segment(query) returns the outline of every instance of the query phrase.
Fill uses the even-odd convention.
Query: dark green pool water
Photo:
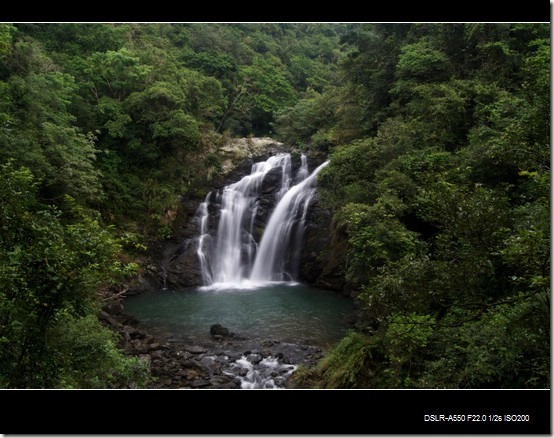
[[[262,288],[205,290],[197,289],[182,291],[173,291],[167,290],[133,296],[126,299],[124,312],[134,316],[153,332],[168,334],[184,339],[195,339],[208,337],[210,326],[218,322],[238,335],[250,338],[264,338],[289,342],[314,343],[318,345],[325,345],[339,340],[346,333],[345,317],[353,311],[352,301],[332,292],[318,289],[301,284],[277,283]]]

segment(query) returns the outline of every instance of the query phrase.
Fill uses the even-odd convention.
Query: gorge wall
[[[160,261],[150,264],[141,279],[139,289],[163,288],[174,289],[182,289],[199,286],[203,283],[201,268],[197,252],[197,240],[200,230],[200,224],[195,216],[203,198],[183,198],[177,215],[174,239],[163,244],[160,250]],[[306,226],[300,258],[297,280],[323,288],[347,294],[343,272],[346,250],[346,241],[334,230],[331,212],[320,201],[317,194],[311,203],[306,216]],[[249,174],[254,163],[266,160],[273,155],[289,151],[285,145],[268,138],[234,139],[220,149],[222,168],[221,174],[208,191],[217,191]],[[263,179],[257,200],[257,211],[255,216],[252,237],[259,243],[270,216],[276,205],[277,192],[281,189],[282,175],[281,169],[277,167],[269,171]],[[208,227],[210,234],[215,235],[220,207],[214,197],[208,204]],[[291,151],[291,164],[293,175],[297,172],[301,165],[301,156],[299,152]],[[325,157],[308,155],[307,159],[310,172],[325,161]]]

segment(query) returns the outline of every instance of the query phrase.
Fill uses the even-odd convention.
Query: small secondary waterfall
[[[199,207],[197,213],[200,234],[197,240],[197,252],[205,285],[215,287],[223,285],[227,287],[234,285],[240,287],[251,286],[270,281],[292,281],[296,275],[308,208],[315,194],[316,177],[320,170],[329,163],[324,163],[309,174],[306,156],[302,155],[300,169],[292,176],[291,154],[278,154],[263,162],[254,164],[250,174],[233,184],[227,186],[220,192],[211,192]],[[280,187],[275,196],[277,203],[269,219],[259,245],[253,236],[254,225],[259,206],[263,180],[269,172],[277,170],[281,173]],[[216,233],[212,236],[209,231],[210,204],[219,205],[219,215]]]

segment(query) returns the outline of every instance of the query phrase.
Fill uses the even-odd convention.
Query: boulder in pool
[[[228,336],[229,334],[229,329],[225,327],[220,324],[213,324],[210,328],[210,334],[215,337],[216,336]]]

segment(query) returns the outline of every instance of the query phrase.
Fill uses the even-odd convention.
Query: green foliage
[[[372,362],[372,344],[370,339],[363,335],[355,332],[350,332],[347,336],[342,339],[335,347],[328,352],[326,356],[314,371],[318,375],[317,388],[359,388],[363,387],[363,382],[367,382],[374,374],[371,364]]]
[[[5,60],[10,54],[12,50],[12,46],[13,36],[16,32],[16,28],[10,24],[0,24],[0,59]]]
[[[395,79],[395,70],[400,52],[400,43],[409,29],[409,25],[399,25],[363,25],[359,26],[349,34],[345,36],[344,40],[351,45],[348,55],[343,63],[343,77],[346,82],[345,91],[346,97],[340,110],[340,120],[338,124],[342,133],[343,141],[348,142],[367,134],[374,133],[378,125],[387,118],[387,107],[391,102],[390,88]]]
[[[549,388],[550,203],[549,136],[549,41],[543,25],[419,25],[399,27],[365,26],[349,39],[354,46],[343,68],[348,79],[346,97],[337,104],[338,119],[332,128],[337,145],[331,155],[331,163],[319,174],[323,200],[334,209],[334,219],[349,247],[344,266],[349,287],[355,288],[362,313],[358,329],[365,334],[366,343],[345,351],[340,362],[363,364],[349,375],[331,350],[324,374],[320,369],[308,376],[308,384],[351,387],[355,374],[357,387]],[[358,355],[367,358],[367,344],[373,360],[363,362]],[[299,102],[294,109],[309,108],[309,102]],[[356,120],[357,130],[341,118]],[[328,380],[335,373],[349,378]],[[388,98],[369,98],[371,92]]]
[[[353,283],[359,285],[366,284],[379,268],[386,264],[399,260],[407,254],[417,253],[418,241],[416,233],[410,232],[394,216],[394,210],[397,205],[385,204],[380,197],[381,202],[372,206],[361,204],[348,204],[335,216],[339,225],[345,228],[351,250],[351,257],[347,273],[347,279]]]
[[[37,99],[27,103],[40,117],[31,117],[25,106],[13,117],[13,112],[5,113],[11,123],[22,121],[29,129],[16,140],[32,138],[31,151],[21,162],[30,167],[43,177],[53,199],[67,193],[79,199],[83,196],[68,186],[68,181],[50,183],[50,177],[65,175],[57,169],[45,169],[40,136],[42,117],[56,117],[57,133],[63,132],[68,145],[94,139],[95,159],[87,181],[81,181],[82,175],[76,175],[74,186],[90,190],[88,202],[108,215],[119,218],[124,211],[138,223],[148,223],[153,209],[173,207],[178,195],[195,192],[213,177],[213,169],[204,167],[203,157],[213,153],[215,148],[213,133],[226,131],[233,135],[265,135],[270,131],[276,112],[293,103],[311,85],[321,88],[332,76],[338,56],[339,35],[345,27],[297,25],[299,26],[193,24],[187,25],[99,25],[52,24],[48,25],[17,25],[24,38],[14,44],[15,53],[11,58],[12,71],[11,80],[17,83],[21,76],[28,75],[33,85],[19,84],[16,96],[4,99],[6,106],[20,101],[31,94],[23,86],[37,89]],[[65,79],[63,84],[39,85],[32,75],[45,79],[57,77]],[[12,130],[6,132],[6,144],[14,144]],[[88,159],[93,156],[85,149],[78,152]],[[93,183],[92,179],[102,180],[102,188]],[[149,189],[143,190],[142,181],[148,181]],[[24,149],[6,147],[6,152]],[[86,167],[84,160],[78,160],[82,169]],[[37,131],[37,135],[29,136],[28,130]],[[291,51],[281,50],[286,44]]]
[[[271,114],[291,103],[294,97],[294,89],[285,76],[285,69],[279,59],[271,55],[256,55],[251,66],[247,66],[243,71],[243,75],[253,102],[250,111],[257,112],[262,114]]]
[[[321,187],[324,189],[324,195],[330,198],[328,202],[339,205],[346,202],[368,202],[374,199],[372,195],[374,173],[379,167],[383,159],[379,146],[372,139],[366,140],[359,140],[351,145],[336,150],[329,166],[322,170],[319,179]]]
[[[335,141],[333,134],[333,126],[337,121],[335,114],[338,107],[340,97],[338,92],[333,92],[329,90],[323,94],[318,93],[310,89],[306,97],[298,102],[294,107],[287,107],[280,110],[276,113],[275,129],[281,140],[289,144],[309,144],[321,150],[327,150],[329,146],[333,145]]]
[[[514,231],[503,242],[500,254],[505,264],[510,267],[512,274],[510,278],[513,288],[524,293],[549,295],[550,287],[550,197],[549,193],[550,182],[546,173],[536,175],[529,174],[527,183],[524,192],[524,202],[512,212],[514,216]]]
[[[448,77],[448,59],[445,54],[434,48],[426,40],[422,39],[415,43],[402,46],[397,66],[396,65],[395,74],[398,79],[402,81],[415,81],[416,83],[441,81]]]
[[[152,126],[153,138],[162,141],[176,149],[180,146],[187,145],[192,149],[200,140],[200,130],[197,121],[191,116],[185,113],[181,110],[177,110],[170,113],[168,119],[157,123]]]
[[[57,366],[48,383],[49,387],[66,389],[75,388],[136,388],[145,386],[150,378],[144,365],[137,357],[126,357],[116,347],[116,335],[108,329],[102,326],[96,317],[92,315],[76,319],[64,314],[48,334],[48,350],[49,360],[53,366]]]
[[[549,320],[549,296],[543,294],[529,298],[522,295],[491,307],[477,317],[469,318],[460,309],[453,309],[450,317],[445,318],[434,334],[433,347],[438,353],[425,363],[425,369],[417,386],[424,387],[468,388],[494,388],[498,387],[515,388],[542,388],[550,386],[549,359],[550,342],[548,332],[545,328]],[[529,331],[530,325],[537,328]]]
[[[420,315],[412,313],[407,315],[399,314],[393,314],[391,320],[383,337],[383,341],[389,366],[386,370],[386,379],[390,379],[394,386],[410,386],[412,382],[410,378],[411,367],[415,363],[418,352],[425,350],[433,333],[434,318],[428,315]]]
[[[197,69],[205,73],[206,75],[215,77],[219,79],[226,78],[231,78],[238,72],[238,67],[236,59],[228,53],[223,53],[216,51],[209,51],[205,52],[195,52],[185,55],[185,61],[187,66]]]
[[[95,291],[101,283],[120,281],[133,267],[124,265],[116,259],[121,247],[110,231],[88,214],[68,196],[65,201],[66,214],[37,200],[38,185],[30,171],[24,168],[16,169],[12,162],[0,167],[0,184],[4,189],[1,194],[0,225],[0,331],[3,340],[0,344],[0,387],[56,387],[63,384],[88,386],[87,379],[94,379],[96,387],[113,384],[111,375],[96,374],[95,351],[89,348],[94,344],[112,359],[105,364],[115,369],[116,365],[129,376],[131,363],[117,352],[109,332],[101,328],[95,318],[96,308]],[[77,347],[76,331],[87,329],[89,337],[80,348],[83,362],[87,356],[92,365],[77,371],[65,356],[73,354],[72,346]],[[63,354],[58,348],[62,334],[66,336]],[[75,380],[67,380],[66,373],[75,374]]]
[[[465,142],[464,137],[467,133],[467,129],[471,118],[470,113],[473,91],[471,82],[454,80],[449,82],[439,83],[427,83],[409,86],[409,95],[398,94],[398,100],[406,99],[405,111],[411,122],[414,144],[421,147],[435,146],[449,150],[461,148]]]
[[[98,96],[106,95],[115,99],[121,101],[132,92],[140,89],[145,85],[146,81],[152,70],[152,66],[144,65],[140,63],[140,58],[127,48],[122,48],[116,51],[96,52],[90,57],[88,61],[91,67],[87,68],[84,72],[88,77],[92,83],[92,92]]]
[[[0,160],[14,159],[21,165],[32,168],[35,174],[42,179],[44,196],[51,199],[61,199],[66,193],[87,202],[97,202],[102,196],[100,181],[101,174],[95,163],[98,151],[94,143],[95,137],[91,134],[83,134],[77,127],[73,126],[74,118],[69,112],[72,95],[76,88],[75,81],[71,76],[57,72],[31,74],[26,77],[14,76],[4,86],[6,93],[4,108],[4,117],[6,122],[0,132]]]

